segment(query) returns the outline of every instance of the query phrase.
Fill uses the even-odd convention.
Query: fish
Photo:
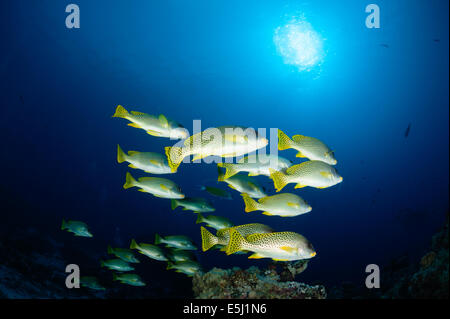
[[[182,206],[184,211],[185,210],[190,210],[194,212],[194,213],[198,213],[201,212],[206,213],[215,211],[215,209],[210,202],[203,198],[185,198],[183,199],[172,199],[171,202],[171,207],[174,211],[177,207]]]
[[[172,139],[184,139],[189,136],[188,131],[180,124],[172,120],[168,120],[165,116],[161,114],[158,116],[151,115],[144,113],[134,111],[128,112],[122,105],[118,105],[114,114],[113,117],[118,118],[123,118],[128,120],[132,122],[127,125],[135,128],[139,128],[144,130],[150,135],[158,137],[166,137]]]
[[[140,261],[135,257],[133,252],[129,249],[123,248],[112,248],[109,244],[107,250],[108,254],[112,254],[121,259],[127,262],[132,263],[140,263]]]
[[[70,232],[74,233],[75,236],[84,237],[93,237],[93,235],[88,229],[88,227],[86,223],[80,221],[76,221],[70,220],[66,222],[64,219],[62,221],[61,230],[66,230]]]
[[[141,170],[147,173],[154,174],[170,174],[174,173],[169,166],[166,157],[162,154],[151,152],[147,152],[129,151],[126,155],[119,145],[117,145],[118,149],[117,159],[118,163],[128,162],[129,163],[128,167]]]
[[[245,175],[239,174],[230,177],[226,179],[224,177],[224,173],[218,167],[218,181],[220,182],[222,181],[228,184],[229,187],[241,193],[247,193],[250,197],[255,198],[261,198],[267,196],[263,187],[260,185],[251,177]]]
[[[387,44],[383,43],[379,45],[383,47],[385,48],[387,48],[391,47]]]
[[[234,229],[240,232],[242,236],[246,237],[251,234],[258,233],[269,233],[274,232],[272,228],[266,225],[258,223],[254,223],[250,224],[247,224],[225,228],[221,229],[217,231],[215,236],[206,229],[205,227],[201,226],[202,248],[203,251],[207,251],[212,247],[216,245],[226,246],[228,244],[230,236],[229,235],[231,230]]]
[[[404,134],[404,135],[406,139],[409,135],[411,126],[411,123],[409,123],[407,128]]]
[[[233,223],[228,219],[224,217],[220,216],[209,215],[205,216],[199,213],[196,222],[196,224],[202,223],[206,223],[208,227],[211,227],[217,230],[223,229],[224,228],[228,228],[233,226]]]
[[[276,261],[292,261],[296,260],[309,259],[316,256],[316,252],[310,242],[303,236],[294,232],[284,232],[260,233],[252,234],[246,237],[242,236],[239,231],[232,229],[230,233],[230,239],[226,249],[226,254],[229,255],[242,250],[246,250],[254,253],[247,258],[251,259],[270,258]]]
[[[159,247],[155,245],[143,243],[137,244],[137,243],[133,238],[130,245],[130,249],[134,249],[138,250],[141,254],[145,255],[150,258],[155,260],[162,261],[168,261],[168,259],[166,256],[165,252]]]
[[[292,217],[307,213],[311,211],[312,207],[305,201],[297,195],[289,193],[284,193],[271,196],[264,197],[256,201],[246,194],[244,193],[240,196],[242,196],[245,204],[245,212],[249,212],[258,210],[262,210],[264,215],[273,216]]]
[[[278,150],[284,150],[292,148],[298,151],[295,157],[303,158],[307,158],[310,160],[316,160],[324,162],[330,165],[336,165],[337,161],[334,155],[334,151],[330,150],[330,148],[321,141],[315,138],[301,135],[293,135],[292,140],[282,131],[278,130]]]
[[[325,188],[330,187],[342,182],[343,178],[338,173],[334,167],[322,161],[312,160],[314,161],[308,161],[292,166],[287,169],[285,173],[273,170],[271,170],[271,174],[270,176],[274,183],[277,193],[290,183],[296,183],[295,188],[300,188],[308,186],[318,188]]]
[[[128,189],[132,187],[140,187],[139,191],[151,194],[156,197],[172,199],[181,199],[185,197],[181,190],[181,188],[172,181],[168,179],[156,177],[142,177],[137,180],[135,180],[131,174],[127,171],[126,177],[126,181],[123,187],[124,189]]]
[[[214,196],[219,197],[230,200],[232,200],[232,198],[231,194],[226,191],[219,188],[208,186],[201,186],[201,189],[206,191],[210,194]]]
[[[121,259],[110,259],[108,260],[100,260],[101,267],[105,267],[111,270],[114,270],[123,272],[130,271],[134,270],[134,267],[130,265],[126,262]]]
[[[171,269],[175,269],[175,271],[179,273],[183,273],[191,277],[197,272],[201,270],[200,264],[194,261],[188,260],[190,261],[185,261],[175,262],[177,263],[168,262],[167,270]]]
[[[186,139],[182,147],[177,146],[165,147],[165,151],[171,171],[176,171],[184,158],[191,155],[195,155],[192,161],[200,160],[209,156],[230,157],[234,157],[250,153],[258,149],[265,147],[268,143],[267,139],[258,135],[253,128],[246,128],[238,126],[223,126],[215,128],[209,128],[204,131],[193,135]]]
[[[90,276],[81,276],[80,278],[80,282],[81,286],[91,289],[96,290],[106,290],[106,288],[101,285],[96,277]]]
[[[155,234],[155,245],[161,244],[165,244],[168,248],[169,247],[185,250],[197,250],[197,248],[190,238],[186,236],[181,235],[169,236],[162,237],[158,234]]]
[[[131,273],[123,274],[119,274],[113,273],[113,280],[115,281],[119,281],[124,284],[132,285],[133,286],[146,286],[146,283],[142,281],[141,277],[139,275],[135,274],[129,274]]]
[[[293,164],[292,161],[276,155],[260,154],[253,154],[245,157],[239,160],[237,164],[229,163],[217,163],[218,166],[226,169],[224,176],[224,180],[240,172],[248,172],[248,176],[256,176],[261,175],[270,176],[269,167],[275,170],[282,171],[286,169]]]
[[[190,251],[175,249],[169,248],[169,250],[167,253],[168,259],[173,262],[187,261],[196,259],[194,255]]]

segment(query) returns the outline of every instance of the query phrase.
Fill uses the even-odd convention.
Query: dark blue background
[[[101,257],[108,243],[128,245],[131,238],[152,243],[156,232],[162,235],[183,234],[191,236],[200,245],[200,233],[193,214],[170,210],[170,201],[122,188],[127,167],[116,163],[116,147],[118,143],[126,150],[160,152],[174,141],[148,136],[144,131],[127,127],[124,120],[111,118],[117,105],[152,114],[164,114],[192,130],[192,120],[200,119],[203,126],[238,125],[281,129],[289,135],[302,134],[319,138],[334,148],[344,183],[322,190],[308,188],[295,191],[313,205],[312,213],[292,219],[264,216],[256,212],[245,214],[241,197],[232,189],[234,201],[215,199],[216,214],[225,216],[237,223],[264,222],[279,230],[290,230],[304,234],[319,252],[298,280],[334,284],[347,280],[362,281],[366,264],[382,264],[406,252],[414,262],[425,252],[431,235],[441,223],[448,208],[449,172],[448,1],[376,1],[381,9],[381,29],[367,29],[364,24],[367,1],[97,1],[76,0],[81,10],[81,28],[70,30],[65,27],[65,8],[69,1],[42,1],[2,1],[0,7],[2,44],[0,65],[1,81],[1,146],[3,221],[4,227],[34,227],[62,242],[72,241],[94,256]],[[319,72],[298,72],[295,67],[284,64],[273,42],[274,30],[299,14],[303,14],[324,40],[326,55]],[[176,181],[189,196],[209,196],[198,188],[203,184],[214,185],[217,175],[215,164],[182,165],[177,174],[166,176]],[[198,254],[204,268],[265,265],[267,260],[249,260],[244,256],[227,256],[216,251]],[[73,238],[59,230],[62,217],[86,221],[95,235],[94,239]],[[163,263],[147,261],[146,281],[151,282],[188,278],[166,270]],[[258,177],[259,181],[274,192],[270,179]],[[289,150],[281,154],[295,160],[295,151]],[[403,135],[410,122],[411,129],[408,139]],[[292,184],[284,190],[294,191]]]

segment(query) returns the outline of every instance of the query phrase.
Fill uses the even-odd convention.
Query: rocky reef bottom
[[[206,273],[199,272],[194,275],[193,280],[193,289],[195,297],[201,299],[244,299],[248,298],[255,299],[325,299],[327,296],[325,287],[320,285],[312,286],[299,282],[293,281],[294,276],[306,268],[306,262],[289,264],[289,270],[287,265],[282,267],[281,273],[277,272],[277,268],[276,264],[270,264],[267,270],[264,271],[256,267],[251,267],[245,270],[236,267],[228,270],[214,268],[210,271]],[[285,280],[292,279],[289,281]]]

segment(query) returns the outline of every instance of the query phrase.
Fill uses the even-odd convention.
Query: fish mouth
[[[312,252],[310,255],[310,257],[312,257],[316,256],[317,253],[316,252]]]
[[[343,181],[343,177],[339,177],[339,180],[337,181],[342,182]]]

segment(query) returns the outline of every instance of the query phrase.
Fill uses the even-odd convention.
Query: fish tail
[[[243,237],[236,229],[231,229],[230,232],[230,239],[228,244],[226,248],[226,254],[229,255],[237,252],[243,249],[244,238]]]
[[[129,114],[128,112],[123,106],[119,105],[118,105],[113,116],[112,117],[126,118]]]
[[[137,249],[139,247],[135,240],[136,239],[133,239],[131,240],[130,249]]]
[[[62,221],[61,230],[64,230],[68,228],[67,225],[66,221],[63,219]]]
[[[182,147],[178,147],[175,146],[171,147],[165,147],[165,153],[167,157],[169,166],[170,166],[172,172],[176,172],[179,166],[183,160],[185,156],[184,148]]]
[[[270,177],[274,183],[274,187],[275,187],[277,192],[278,192],[288,184],[287,177],[288,176],[279,171],[274,170],[270,168],[269,167]]]
[[[114,252],[113,248],[109,245],[108,244],[107,250],[108,254],[114,254]]]
[[[230,163],[217,163],[218,167],[221,167],[226,169],[225,173],[223,177],[225,179],[226,179],[238,173],[238,172],[235,165]]]
[[[291,145],[292,141],[283,131],[279,130],[278,131],[278,150],[285,150],[291,148]]]
[[[204,227],[202,225],[201,229],[202,245],[202,250],[205,251],[209,250],[212,247],[217,244],[218,240],[216,236],[215,236]]]
[[[124,185],[123,186],[124,189],[127,189],[135,186],[136,185],[136,181],[133,177],[129,172],[127,172],[126,177],[126,181]]]
[[[118,163],[122,163],[126,161],[127,159],[127,155],[124,153],[119,144],[117,146],[117,159]]]
[[[156,233],[155,236],[155,245],[157,245],[161,243],[162,243],[162,239],[160,235]]]
[[[204,222],[204,218],[202,214],[200,213],[198,213],[196,221],[196,225],[197,224]]]
[[[175,210],[179,205],[178,201],[176,199],[172,199],[171,202],[171,206],[172,210]]]
[[[249,212],[253,211],[258,210],[258,207],[257,207],[259,203],[253,199],[247,194],[246,193],[242,193],[241,195],[243,198],[245,205],[245,212]]]

